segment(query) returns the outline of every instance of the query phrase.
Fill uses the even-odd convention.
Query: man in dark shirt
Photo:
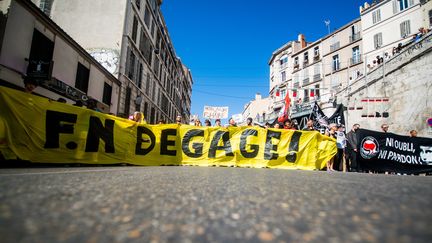
[[[356,157],[358,151],[357,150],[358,144],[357,131],[360,127],[360,125],[358,124],[354,124],[351,131],[347,134],[347,145],[346,150],[348,154],[348,157],[350,161],[350,171],[356,172],[360,172],[360,166],[357,162]]]
[[[314,121],[311,119],[310,118],[307,122],[306,127],[302,130],[305,131],[315,131],[314,126]]]

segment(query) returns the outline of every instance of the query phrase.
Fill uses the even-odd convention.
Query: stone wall
[[[400,52],[361,78],[352,82],[350,86],[339,91],[337,95],[338,104],[341,102],[348,107],[346,114],[348,118],[347,124],[349,129],[354,123],[359,123],[363,128],[375,130],[380,130],[381,124],[386,123],[390,125],[390,132],[405,135],[409,134],[410,130],[414,129],[419,132],[419,136],[428,137],[432,137],[432,129],[427,123],[427,119],[432,118],[432,36],[430,32],[419,41],[411,44],[406,47]]]

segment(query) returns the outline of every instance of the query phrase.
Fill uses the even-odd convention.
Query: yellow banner
[[[266,167],[311,170],[324,168],[327,161],[337,153],[336,141],[317,132],[296,131],[255,127],[240,127],[220,128],[170,124],[166,125],[147,125],[83,108],[57,102],[0,86],[0,148],[3,155],[9,158],[15,157],[33,162],[52,163],[71,163],[104,164],[127,163],[137,165],[187,165],[210,166],[232,166],[261,168]]]

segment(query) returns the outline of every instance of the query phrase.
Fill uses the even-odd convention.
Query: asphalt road
[[[195,242],[199,241],[210,242],[270,241],[281,242],[432,242],[432,177],[379,175],[350,173],[338,173],[259,169],[187,167],[121,167],[77,167],[17,169],[0,169],[0,242],[7,242]]]

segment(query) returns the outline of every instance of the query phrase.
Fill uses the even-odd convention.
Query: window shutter
[[[395,15],[398,11],[398,0],[393,0],[393,12]]]

